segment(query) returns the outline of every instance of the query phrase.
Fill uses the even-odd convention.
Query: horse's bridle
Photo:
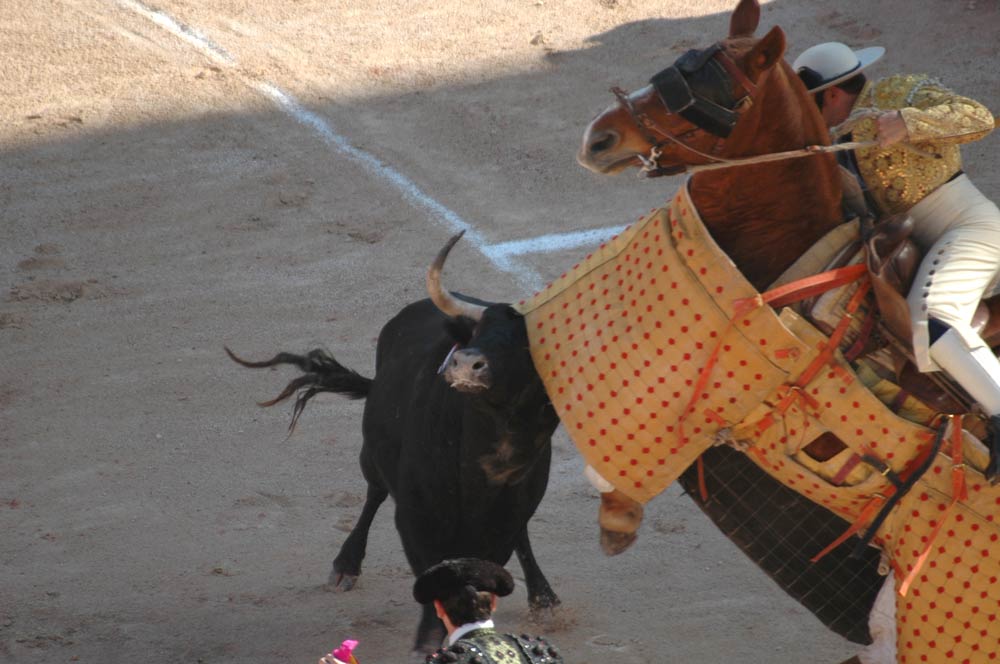
[[[669,114],[678,114],[693,125],[691,129],[678,135],[669,132],[635,107],[627,92],[615,86],[611,91],[628,113],[644,138],[651,146],[649,156],[638,155],[643,164],[642,173],[648,177],[672,175],[684,172],[687,166],[663,167],[658,163],[664,144],[673,143],[711,162],[725,162],[718,154],[742,113],[752,105],[757,93],[757,87],[725,52],[719,43],[707,49],[686,51],[673,65],[652,76],[650,82]],[[708,153],[698,150],[684,140],[699,131],[715,135],[717,139]],[[663,137],[658,140],[654,132]]]

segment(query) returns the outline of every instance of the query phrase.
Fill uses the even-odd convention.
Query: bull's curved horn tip
[[[462,231],[451,237],[428,268],[426,275],[426,285],[428,294],[438,309],[449,316],[465,316],[477,321],[481,319],[486,307],[465,302],[454,297],[452,293],[441,286],[440,277],[445,262],[452,248],[465,233],[465,228]]]
[[[449,238],[444,247],[442,252],[447,252],[451,250],[464,235],[467,229],[463,229],[457,233]]]

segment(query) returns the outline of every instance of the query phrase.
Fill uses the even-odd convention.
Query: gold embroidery
[[[481,640],[480,644],[483,650],[495,664],[520,664],[522,660],[517,651],[517,647],[513,643],[498,635],[492,635]]]
[[[900,109],[912,143],[922,154],[901,145],[857,151],[859,170],[877,204],[885,214],[894,214],[907,210],[961,169],[960,144],[980,139],[994,128],[993,118],[988,109],[975,101],[957,95],[932,79],[922,75],[898,75],[867,84],[856,101],[855,108],[873,108],[880,111]],[[865,119],[854,128],[854,139],[860,141],[873,140],[877,132],[875,119]]]

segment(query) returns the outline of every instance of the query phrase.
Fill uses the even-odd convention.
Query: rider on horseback
[[[828,127],[846,127],[850,133],[837,138],[858,141],[878,140],[879,146],[840,153],[843,165],[857,178],[867,201],[878,217],[904,213],[915,221],[912,239],[926,252],[907,299],[911,312],[915,361],[921,372],[943,370],[964,389],[989,415],[987,446],[991,449],[987,478],[995,485],[1000,479],[1000,361],[972,326],[973,315],[984,294],[996,282],[1000,266],[1000,210],[975,187],[961,169],[960,144],[984,138],[994,127],[994,118],[983,105],[952,92],[935,80],[923,75],[896,75],[869,83],[862,70],[880,58],[885,49],[874,47],[855,51],[836,41],[810,47],[797,58],[792,66],[813,96]]]

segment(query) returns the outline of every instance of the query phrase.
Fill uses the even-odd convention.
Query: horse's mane
[[[785,109],[793,115],[791,119],[796,122],[790,126],[801,127],[809,144],[829,144],[829,134],[819,110],[807,89],[786,60],[782,57],[768,73],[766,77],[775,77],[780,87],[791,93],[794,102]],[[739,62],[758,41],[756,37],[740,36],[723,39],[719,43],[725,53],[733,60]]]
[[[691,180],[690,188],[694,201],[711,233],[756,287],[765,288],[793,260],[841,220],[840,203],[841,188],[834,157],[826,154],[753,166],[696,173]],[[829,144],[829,134],[820,112],[804,85],[784,59],[780,59],[758,79],[758,100],[728,141],[723,157],[747,156],[790,150],[816,144]],[[743,62],[758,40],[751,37],[730,37],[719,42],[725,53],[737,62]],[[761,251],[766,247],[783,247],[785,251]]]

